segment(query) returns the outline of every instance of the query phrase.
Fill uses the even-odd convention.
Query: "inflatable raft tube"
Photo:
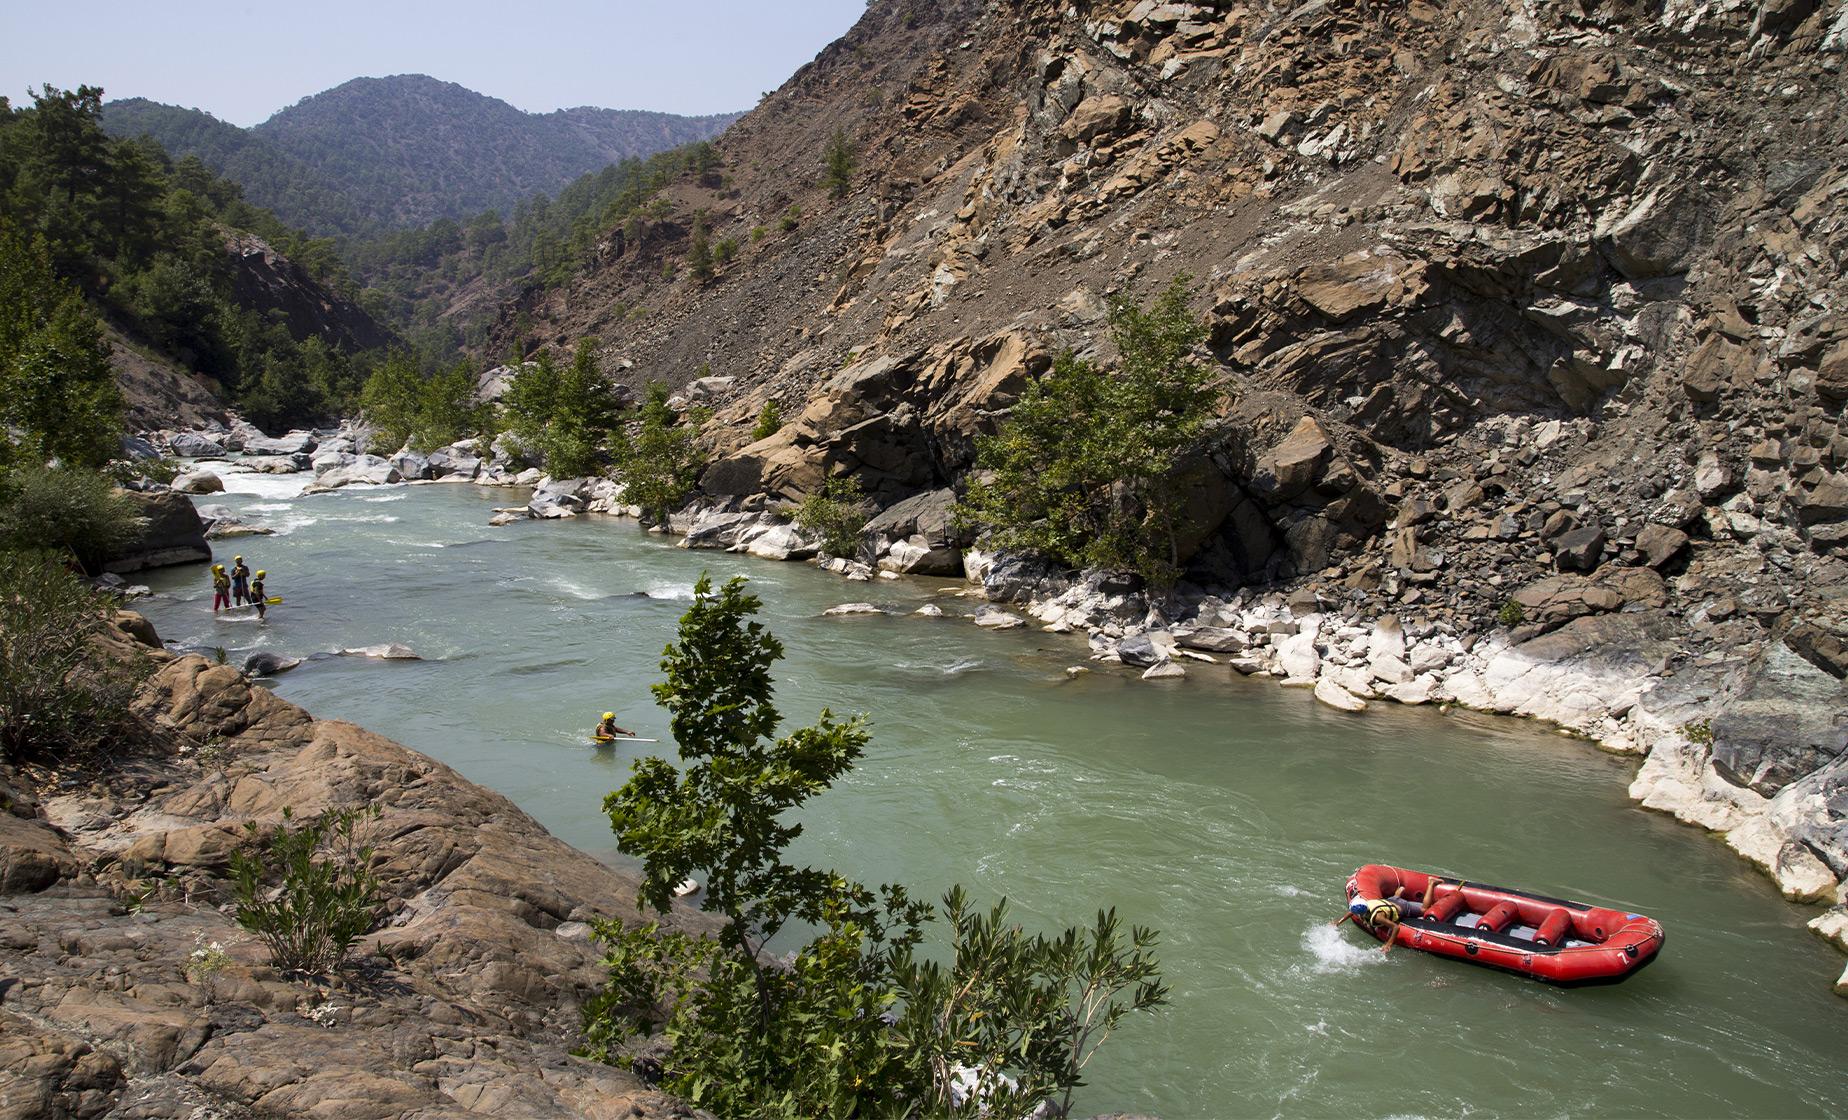
[[[1662,926],[1646,916],[1495,886],[1447,878],[1387,865],[1367,865],[1357,870],[1346,883],[1346,894],[1357,925],[1379,940],[1449,958],[1524,975],[1561,986],[1619,983],[1654,961],[1666,941]],[[1376,903],[1406,898],[1421,900],[1432,883],[1430,908],[1400,921],[1363,919],[1358,913],[1382,914]]]

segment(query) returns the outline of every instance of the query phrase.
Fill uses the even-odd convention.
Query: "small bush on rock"
[[[322,973],[340,966],[354,941],[375,927],[382,911],[381,884],[368,866],[374,849],[360,844],[355,833],[360,819],[377,814],[376,810],[329,810],[296,827],[291,810],[284,808],[284,823],[265,839],[254,822],[249,825],[252,845],[233,855],[231,864],[236,902],[236,921],[266,944],[273,964],[283,972]]]
[[[827,479],[821,489],[806,496],[795,511],[794,521],[802,530],[819,538],[822,550],[833,556],[850,558],[858,551],[861,529],[869,516],[858,479],[850,476],[834,476]]]
[[[780,430],[782,423],[779,404],[773,398],[766,401],[761,410],[752,434],[753,441],[765,439]]]
[[[1520,625],[1525,621],[1525,607],[1519,602],[1511,598],[1503,602],[1497,614],[1497,621],[1501,626],[1511,629]]]
[[[0,551],[0,757],[60,757],[98,747],[130,726],[129,706],[146,669],[139,661],[115,661],[99,656],[92,642],[106,627],[109,603],[72,575],[55,555],[45,552]]]

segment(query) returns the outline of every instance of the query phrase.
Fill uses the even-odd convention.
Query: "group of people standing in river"
[[[242,556],[234,556],[233,566],[228,573],[222,562],[211,565],[214,593],[213,610],[216,615],[220,610],[247,605],[255,606],[259,619],[266,618],[268,601],[265,585],[266,571],[259,569],[252,575]]]

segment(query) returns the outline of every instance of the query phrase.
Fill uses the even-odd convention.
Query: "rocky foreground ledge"
[[[505,798],[473,784],[438,762],[348,723],[319,720],[248,681],[233,668],[160,651],[151,627],[126,611],[121,619],[147,649],[123,634],[119,650],[158,662],[136,705],[148,735],[134,750],[78,771],[0,770],[0,994],[0,1116],[184,1118],[267,1116],[386,1117],[653,1117],[691,1114],[626,1071],[572,1057],[581,1003],[603,980],[587,920],[634,915],[635,878],[559,841]],[[378,807],[369,828],[391,913],[385,926],[360,941],[346,975],[311,984],[284,978],[268,965],[266,952],[228,915],[227,865],[249,822],[276,823],[287,806],[300,816],[335,807]],[[194,951],[217,942],[230,960],[210,975],[187,969]]]

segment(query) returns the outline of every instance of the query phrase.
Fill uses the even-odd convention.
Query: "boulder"
[[[240,459],[240,465],[250,472],[265,474],[282,474],[295,473],[303,468],[295,456],[257,456]]]
[[[1655,523],[1649,523],[1637,534],[1635,545],[1649,567],[1659,569],[1669,565],[1685,551],[1690,541],[1689,535],[1679,529]]]
[[[1604,552],[1607,539],[1601,528],[1590,526],[1563,533],[1554,543],[1554,562],[1557,569],[1563,572],[1589,572],[1595,569]]]
[[[1252,491],[1268,501],[1285,501],[1303,492],[1318,480],[1333,451],[1332,445],[1318,422],[1312,416],[1304,416],[1280,443],[1259,459],[1251,483]]]
[[[341,655],[390,660],[421,660],[420,656],[409,647],[399,643],[388,643],[364,647],[343,648],[337,652]]]
[[[222,458],[227,452],[226,446],[216,438],[197,432],[180,432],[171,437],[167,444],[174,455],[187,458]]]
[[[453,448],[443,448],[432,453],[426,460],[430,478],[472,480],[481,472],[482,461],[479,457]]]
[[[1657,185],[1625,208],[1609,210],[1599,217],[1594,230],[1594,242],[1618,270],[1632,281],[1685,272],[1710,236],[1716,210],[1692,188],[1678,183]]]
[[[1175,637],[1176,643],[1184,648],[1220,653],[1240,653],[1248,646],[1248,637],[1244,632],[1235,629],[1218,627],[1205,627],[1196,630],[1178,633]]]
[[[423,480],[431,477],[431,468],[429,458],[407,448],[399,452],[389,459],[391,466],[397,470],[404,480]]]
[[[1009,629],[1025,626],[1025,620],[1015,615],[991,606],[985,606],[976,614],[974,621],[977,626],[989,629]]]
[[[924,617],[943,617],[945,612],[941,608],[934,604],[926,603],[915,610],[912,614]]]
[[[1144,668],[1151,667],[1168,659],[1164,651],[1158,648],[1148,633],[1140,633],[1128,636],[1118,644],[1116,652],[1122,663],[1133,667]]]
[[[251,455],[290,455],[313,452],[318,447],[318,440],[313,432],[297,430],[280,437],[260,437],[245,439],[243,446],[244,453]]]
[[[275,676],[301,665],[300,659],[265,651],[260,651],[247,656],[242,671],[246,676],[255,677]]]
[[[744,551],[753,556],[773,560],[799,560],[811,558],[817,554],[818,548],[817,543],[806,536],[793,524],[774,524],[740,538],[744,541]]]
[[[141,493],[125,491],[138,517],[143,519],[142,527],[133,537],[117,543],[106,551],[102,567],[109,572],[129,572],[155,567],[209,561],[212,554],[205,537],[205,526],[192,502],[182,494],[170,492]]]
[[[1324,704],[1342,711],[1351,712],[1364,711],[1367,706],[1366,702],[1353,694],[1330,678],[1324,677],[1317,681],[1313,693],[1316,700]]]
[[[1184,667],[1169,659],[1164,658],[1141,673],[1141,679],[1146,680],[1181,679],[1187,675]]]
[[[867,602],[853,602],[835,606],[827,609],[823,612],[824,616],[847,616],[881,614],[885,613],[879,607]]]
[[[893,541],[878,560],[878,567],[887,571],[920,575],[950,575],[962,571],[962,552],[956,546],[934,547],[926,535],[920,533],[901,540]]]
[[[1321,658],[1316,646],[1317,632],[1312,628],[1285,638],[1277,647],[1277,661],[1287,680],[1294,682],[1305,682],[1316,679],[1320,672]]]
[[[388,460],[376,455],[366,454],[355,457],[352,462],[333,467],[323,472],[317,471],[316,482],[320,486],[335,488],[356,484],[388,484],[402,481],[399,472]]]
[[[216,474],[206,471],[191,471],[177,476],[171,484],[171,489],[182,494],[206,494],[223,492],[224,486],[222,479]]]

